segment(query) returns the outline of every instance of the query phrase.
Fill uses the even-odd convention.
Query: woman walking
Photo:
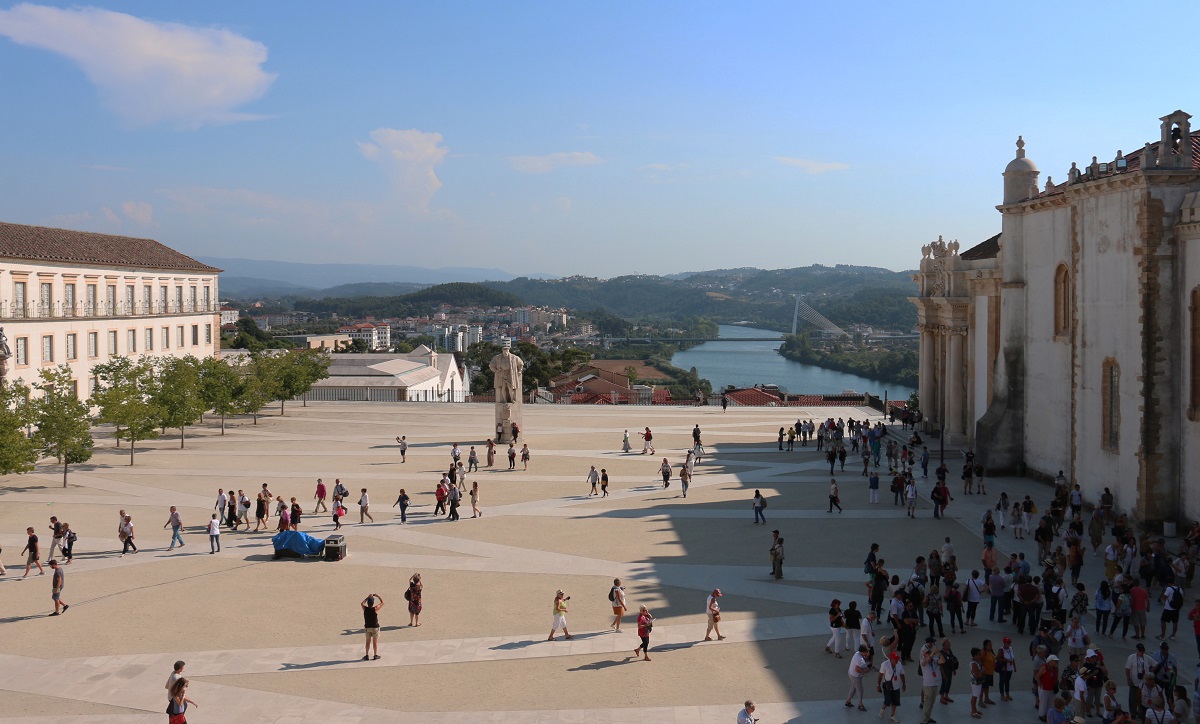
[[[408,602],[408,609],[410,616],[410,627],[415,627],[420,626],[419,618],[422,611],[422,600],[423,586],[420,573],[416,573],[410,578],[408,588],[405,593],[405,598]]]
[[[170,697],[168,703],[167,712],[169,717],[168,724],[187,724],[186,713],[188,706],[199,706],[186,696],[186,690],[190,683],[188,679],[181,677],[174,683],[169,691]]]
[[[291,498],[290,515],[290,529],[294,531],[298,531],[301,517],[303,512],[301,507],[294,497]]]
[[[614,615],[614,622],[609,626],[618,632],[621,630],[621,620],[627,609],[627,603],[624,589],[619,578],[613,580],[613,586],[610,590],[609,599],[611,603]]]
[[[121,556],[123,556],[132,548],[134,555],[139,551],[134,541],[135,535],[134,527],[132,523],[132,516],[126,515],[119,529],[119,537],[122,541],[123,545]]]
[[[623,435],[622,451],[625,453],[629,453],[632,449],[630,439],[629,431],[626,428]]]
[[[844,511],[840,505],[840,498],[838,486],[835,479],[831,478],[828,497],[829,497],[829,505],[828,512],[832,513],[834,507],[838,507],[839,514]]]
[[[475,446],[471,446],[468,456],[468,463],[467,472],[478,472],[479,466],[479,458]]]
[[[563,630],[565,639],[569,640],[573,638],[567,627],[566,614],[568,610],[566,602],[570,598],[565,596],[564,591],[562,589],[557,590],[553,604],[552,615],[552,629],[546,641],[554,641],[556,631],[560,628]]]
[[[842,658],[841,650],[844,637],[844,619],[841,607],[841,603],[839,599],[833,599],[828,614],[831,633],[831,637],[825,646],[825,652],[834,654],[836,658]]]
[[[520,457],[523,464],[523,468],[526,472],[528,470],[528,466],[531,454],[527,443],[522,445],[522,448],[520,453]]]
[[[766,525],[766,520],[763,511],[767,506],[767,502],[763,497],[760,491],[756,489],[753,500],[752,505],[755,517],[754,521],[756,524],[761,520],[762,524]]]
[[[1016,657],[1011,638],[1006,636],[1002,641],[1002,646],[996,657],[996,669],[999,675],[999,688],[1001,701],[1012,701],[1011,690],[1011,681],[1016,669],[1015,665]]]
[[[257,496],[255,513],[256,519],[256,527],[254,532],[258,532],[266,528],[266,522],[267,506],[263,494],[259,493]],[[336,497],[335,495],[335,509],[336,507]],[[335,521],[336,523],[336,514]]]
[[[633,651],[635,658],[641,653],[645,661],[651,660],[648,655],[649,643],[649,638],[653,625],[653,619],[646,605],[640,606],[637,622],[637,632],[640,639],[640,646]]]
[[[482,517],[482,513],[478,506],[479,500],[479,486],[476,480],[472,485],[470,492],[470,500],[473,513],[472,518]]]
[[[487,441],[486,466],[490,468],[494,466],[496,445],[493,440],[490,439]]]
[[[672,472],[672,468],[667,458],[664,458],[660,467],[660,472],[663,483],[663,489],[668,489]]]
[[[642,454],[656,454],[653,444],[653,436],[649,427],[645,427],[643,432],[638,434],[644,439],[644,444]]]
[[[346,509],[343,502],[342,496],[335,494],[332,501],[333,507],[332,517],[334,524],[334,530],[340,530],[341,526],[340,519],[346,515]]]
[[[689,466],[686,462],[680,467],[679,475],[682,492],[682,497],[686,498],[688,489],[690,484],[691,475]]]
[[[402,525],[406,523],[406,512],[410,504],[410,498],[402,487],[399,492],[397,500],[393,505],[393,507],[399,507],[400,511]]]

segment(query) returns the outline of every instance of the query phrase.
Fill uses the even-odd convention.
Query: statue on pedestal
[[[515,442],[514,425],[519,432],[521,423],[522,397],[522,385],[524,362],[520,357],[511,353],[511,341],[506,340],[502,351],[490,360],[489,367],[494,372],[494,383],[496,411],[496,443]]]
[[[0,385],[3,385],[6,381],[8,359],[11,357],[11,351],[7,342],[7,337],[4,333],[2,327],[0,327]]]

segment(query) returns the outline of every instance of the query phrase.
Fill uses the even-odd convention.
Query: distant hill
[[[477,283],[456,282],[437,285],[399,296],[388,296],[324,297],[320,299],[297,299],[294,303],[295,310],[322,313],[334,312],[340,316],[359,317],[401,317],[420,314],[429,314],[442,305],[490,307],[517,307],[526,304],[520,298],[510,293],[493,289]]]
[[[335,297],[361,297],[366,296],[381,297],[405,295],[424,288],[430,285],[408,282],[364,282],[360,283],[345,284],[318,290],[311,290],[310,296],[314,298]]]
[[[276,296],[311,293],[317,290],[288,282],[276,280],[237,276],[222,274],[219,279],[219,291],[223,299],[238,298]]]
[[[410,266],[379,264],[314,264],[233,258],[197,257],[200,261],[224,269],[226,275],[284,282],[312,289],[323,289],[339,285],[372,282],[408,283],[427,285],[459,281],[478,282],[489,280],[508,280],[514,278],[513,274],[500,269],[467,267],[450,267],[434,269]]]

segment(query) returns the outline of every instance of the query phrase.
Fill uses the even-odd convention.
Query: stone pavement
[[[956,496],[949,519],[909,518],[884,495],[882,505],[868,505],[860,465],[837,472],[845,513],[826,513],[827,467],[812,447],[778,452],[773,431],[798,417],[863,416],[866,410],[594,408],[530,406],[525,423],[534,457],[529,470],[480,469],[483,517],[449,523],[433,517],[431,489],[448,462],[450,443],[480,444],[462,430],[487,430],[491,411],[483,405],[380,405],[323,403],[232,427],[223,438],[213,428],[190,432],[187,450],[170,438],[145,444],[134,467],[106,441],[92,464],[72,473],[71,488],[61,489],[52,468],[0,481],[0,541],[9,573],[0,584],[0,723],[161,721],[166,677],[174,660],[187,660],[193,722],[731,721],[746,697],[757,699],[761,721],[874,721],[875,717],[842,707],[848,661],[823,654],[830,598],[865,602],[861,564],[868,542],[879,542],[895,573],[951,536],[967,571],[981,548],[978,519],[1000,491],[1044,499],[1048,489],[1026,480],[990,480],[991,496]],[[262,482],[309,507],[317,476],[371,489],[376,523],[344,525],[351,555],[343,563],[271,561],[269,534],[224,533],[222,554],[209,557],[200,529],[219,487],[256,491]],[[48,619],[49,577],[15,580],[26,524],[43,533],[51,512],[70,522],[81,536],[64,595],[73,608],[62,617]],[[632,661],[634,617],[626,615],[623,633],[611,632],[605,595],[614,576],[627,584],[632,604],[645,603],[656,613],[651,663]],[[665,456],[678,466],[698,421],[708,448],[686,500],[657,480],[657,466]],[[380,661],[362,662],[360,600],[371,591],[385,595]],[[544,641],[555,587],[572,591],[572,641]],[[407,628],[402,593],[408,574],[420,570],[427,586],[422,628]],[[704,642],[703,597],[716,585],[724,591],[723,641]],[[112,530],[118,507],[134,515],[142,553],[120,557]],[[657,456],[617,453],[622,429],[638,430],[648,423],[656,431]],[[162,523],[169,505],[179,506],[189,527],[187,548],[168,553]],[[768,579],[766,550],[775,524],[789,540],[784,582]],[[985,719],[998,722],[1030,721],[1023,685],[1013,703],[987,709]],[[614,481],[608,498],[589,497],[583,479],[590,464],[607,467]],[[986,636],[998,639],[1011,629],[982,620],[973,635],[953,637],[960,657]],[[934,710],[941,722],[966,719],[966,688],[961,675],[955,684],[956,704]],[[750,527],[749,499],[757,487],[770,499],[767,528]],[[390,503],[403,486],[415,500],[411,524],[401,527]],[[919,676],[912,670],[900,718],[915,723]],[[301,528],[323,538],[333,526],[325,515],[303,518]],[[402,431],[413,445],[403,466],[392,441]],[[1033,551],[1032,544],[1001,535],[1001,551]],[[1124,648],[1110,646],[1109,661],[1123,661]]]

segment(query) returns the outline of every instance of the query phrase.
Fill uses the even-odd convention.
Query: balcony
[[[206,305],[199,301],[194,305],[190,303],[136,303],[132,304],[99,302],[92,304],[85,302],[77,302],[72,305],[58,302],[47,304],[34,302],[23,304],[16,304],[9,300],[0,300],[0,320],[25,319],[117,318],[159,317],[164,316],[201,314],[219,314],[219,303],[214,302]]]

